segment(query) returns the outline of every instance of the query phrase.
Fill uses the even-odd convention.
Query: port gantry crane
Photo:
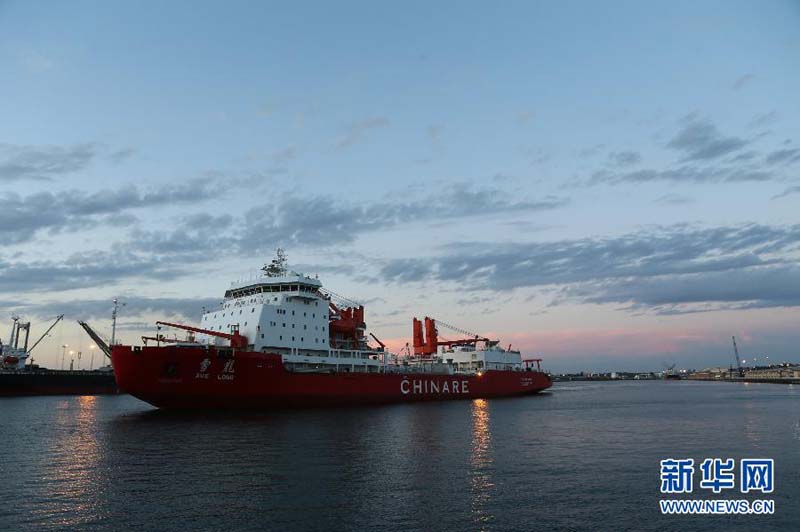
[[[738,369],[739,377],[744,377],[744,369],[741,362],[736,341],[735,336],[732,336],[733,347]]]

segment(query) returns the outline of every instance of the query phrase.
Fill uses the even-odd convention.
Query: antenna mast
[[[270,264],[267,264],[261,268],[265,275],[269,277],[278,277],[286,275],[288,267],[287,264],[287,258],[285,252],[282,248],[277,248],[276,253],[276,258],[272,260]]]
[[[118,309],[120,305],[119,300],[115,298],[113,301],[114,305],[112,312],[112,334],[111,339],[110,346],[116,345],[116,327],[117,315]],[[122,306],[126,305],[122,302]]]

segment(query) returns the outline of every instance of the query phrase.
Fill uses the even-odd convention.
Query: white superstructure
[[[4,345],[0,339],[0,368],[7,369],[15,369],[20,370],[24,369],[29,356],[28,349],[28,344],[30,329],[30,322],[22,323],[18,316],[12,316],[12,328],[8,343]],[[21,341],[21,331],[25,331],[24,341]]]
[[[479,349],[474,345],[457,345],[446,349],[441,348],[438,355],[446,362],[454,365],[459,372],[475,372],[487,370],[508,370],[523,371],[522,357],[519,351],[502,349],[497,342],[488,342],[484,348]]]
[[[256,281],[232,283],[219,309],[205,312],[202,317],[200,328],[229,334],[236,329],[250,341],[247,349],[281,354],[287,367],[297,370],[318,370],[329,366],[333,369],[341,369],[349,366],[352,371],[380,371],[384,364],[386,353],[367,349],[366,341],[348,344],[346,349],[330,345],[331,332],[329,328],[332,320],[336,321],[336,315],[331,316],[332,307],[330,296],[322,291],[322,285],[319,280],[294,272],[282,270],[278,275],[266,274]],[[198,333],[196,341],[221,346],[227,345],[227,340]]]

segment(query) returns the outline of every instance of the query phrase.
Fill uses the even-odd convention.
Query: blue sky
[[[409,337],[411,316],[428,314],[475,331],[494,334],[544,358],[552,370],[659,369],[664,361],[690,367],[730,364],[730,335],[740,335],[745,352],[798,361],[800,142],[799,6],[796,2],[548,3],[303,3],[105,2],[41,3],[0,1],[0,254],[0,312],[17,312],[40,324],[61,311],[106,325],[110,298],[127,299],[122,337],[131,342],[158,316],[195,320],[201,306],[219,298],[229,281],[250,275],[282,245],[295,265],[320,276],[335,291],[368,302],[368,319],[376,333],[398,345]],[[58,345],[87,343],[69,321],[38,352],[42,364],[56,365]]]

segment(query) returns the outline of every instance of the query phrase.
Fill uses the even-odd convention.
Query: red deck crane
[[[424,336],[423,333],[423,321],[413,318],[413,346],[415,355],[428,357],[436,353],[438,346],[472,345],[482,342],[492,342],[489,338],[483,337],[465,330],[456,327],[440,320],[425,316],[424,321]],[[440,341],[438,337],[438,331],[437,324],[456,332],[470,336],[471,337],[455,340],[448,340]]]
[[[232,348],[246,349],[248,344],[248,338],[239,334],[238,325],[231,325],[232,333],[226,333],[199,328],[186,325],[160,321],[157,321],[156,324],[184,330],[191,332],[217,337],[229,340]]]

